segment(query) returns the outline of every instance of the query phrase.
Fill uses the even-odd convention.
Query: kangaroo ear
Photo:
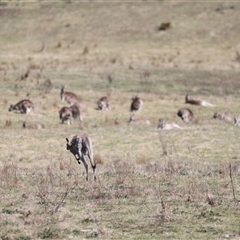
[[[68,138],[67,137],[66,140],[68,144],[69,142]]]

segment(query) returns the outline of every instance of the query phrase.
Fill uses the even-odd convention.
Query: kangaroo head
[[[159,119],[158,128],[159,128],[163,129],[165,124],[165,120],[163,119]]]
[[[187,115],[183,115],[182,117],[183,121],[187,122],[188,124],[189,120],[189,117]]]
[[[137,98],[138,100],[138,95],[136,95],[132,97],[132,101],[136,100]]]
[[[64,94],[66,86],[64,84],[63,86],[62,84],[60,93],[61,99],[62,101],[64,97]]]
[[[64,93],[66,86],[67,85],[62,85],[61,87],[61,91],[63,91]]]
[[[9,108],[9,111],[12,111],[13,109],[13,105],[11,104]]]

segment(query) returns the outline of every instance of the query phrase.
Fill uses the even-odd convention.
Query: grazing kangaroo
[[[232,121],[232,118],[229,114],[225,113],[221,113],[217,112],[215,113],[214,113],[213,117],[214,119],[218,119],[224,121]]]
[[[178,110],[177,114],[183,121],[187,123],[192,121],[194,117],[194,115],[192,111],[190,109],[186,108],[182,108]]]
[[[100,110],[109,110],[110,106],[110,102],[109,100],[111,95],[113,91],[113,88],[109,88],[108,86],[107,90],[107,94],[99,99],[97,102],[97,108],[95,109]],[[109,76],[107,77],[111,79],[111,77]]]
[[[234,126],[240,126],[240,115],[239,115],[235,117],[234,118]]]
[[[74,102],[79,102],[79,100],[77,96],[77,95],[72,92],[66,92],[65,90],[66,86],[62,86],[61,88],[60,95],[62,103],[65,100],[67,103],[72,104],[76,103]]]
[[[77,120],[82,121],[82,118],[80,112],[80,108],[79,103],[75,102],[74,104],[69,107],[62,107],[59,112],[59,117],[62,121],[63,124],[66,120],[68,125],[72,124],[72,119],[79,119]]]
[[[185,103],[188,104],[194,105],[203,106],[213,107],[214,105],[204,100],[197,100],[190,97],[189,97],[188,93],[185,97]]]
[[[42,124],[38,123],[32,124],[28,124],[25,120],[22,125],[23,129],[42,129],[46,127]]]
[[[70,106],[70,109],[72,113],[72,115],[74,119],[79,119],[77,120],[82,121],[82,118],[80,110],[80,104],[77,102],[76,102]]]
[[[9,109],[10,113],[11,111],[15,111],[16,113],[20,112],[22,114],[27,114],[31,111],[34,110],[34,106],[32,102],[30,100],[26,99],[25,99],[23,100],[22,100],[16,104],[14,105],[10,105]]]
[[[65,106],[66,107],[62,107],[59,112],[59,117],[62,122],[62,125],[66,120],[68,125],[70,125],[72,122],[72,118],[73,118],[71,109],[70,108]]]
[[[80,119],[78,120],[82,121],[82,118],[80,112],[80,107],[79,103],[75,102],[77,103],[75,103],[69,107],[65,107],[67,106],[61,108],[59,112],[59,117],[63,124],[66,120],[68,125],[69,125],[72,123],[72,119]]]
[[[96,164],[93,157],[93,151],[92,142],[90,138],[87,134],[78,134],[80,135],[75,135],[72,139],[70,145],[67,137],[66,139],[67,143],[66,146],[67,150],[69,150],[74,156],[80,165],[81,161],[84,165],[86,172],[86,179],[88,182],[88,166],[84,158],[84,155],[87,155],[89,159],[93,170],[94,180],[96,180],[96,173],[95,175]]]
[[[151,124],[150,120],[136,119],[135,118],[134,114],[131,114],[129,119],[128,124],[143,125],[151,125]]]
[[[97,110],[108,110],[109,108],[109,100],[108,96],[104,96],[100,98],[97,102]]]
[[[165,123],[165,119],[159,119],[158,125],[158,129],[166,130],[177,129],[182,129],[180,126],[175,123]]]
[[[136,111],[136,112],[140,110],[143,104],[142,98],[141,100],[138,96],[134,96],[132,99],[132,104],[131,102],[130,110],[131,112]]]

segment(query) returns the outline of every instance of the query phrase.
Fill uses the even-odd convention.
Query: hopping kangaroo
[[[158,125],[158,129],[166,130],[177,129],[182,129],[180,126],[175,123],[165,123],[165,119],[159,119]]]
[[[183,121],[187,123],[192,121],[194,117],[194,115],[192,111],[190,109],[186,108],[182,108],[178,110],[177,114]]]
[[[14,105],[10,105],[9,109],[10,113],[11,111],[15,111],[17,113],[19,112],[23,114],[27,114],[31,111],[34,110],[34,106],[32,102],[30,100],[26,99],[25,99],[23,100],[22,100],[16,104]]]
[[[74,104],[69,107],[65,107],[67,106],[61,108],[59,112],[59,117],[63,124],[66,120],[68,125],[72,123],[72,119],[80,119],[78,120],[82,121],[82,119],[80,111],[80,106],[78,102],[75,102]]]
[[[131,102],[130,110],[131,112],[136,111],[136,112],[140,110],[143,104],[142,98],[141,100],[138,96],[134,96],[132,99],[132,104]]]
[[[74,156],[80,165],[81,161],[84,165],[86,172],[86,179],[88,182],[88,166],[84,158],[84,155],[87,155],[89,159],[93,170],[94,180],[96,180],[96,173],[95,175],[96,164],[93,157],[93,151],[92,142],[90,138],[87,134],[80,134],[74,136],[69,145],[69,141],[67,137],[66,139],[67,143],[66,146],[67,150],[69,150]]]
[[[77,96],[77,95],[72,92],[66,92],[65,90],[66,86],[62,86],[61,88],[60,95],[62,103],[65,100],[67,103],[72,104],[76,103],[74,102],[79,102],[79,100]]]
[[[190,97],[188,96],[190,95],[186,94],[185,99],[185,103],[188,104],[194,105],[203,106],[213,107],[214,105],[204,100],[197,100]]]
[[[218,119],[224,121],[232,121],[232,118],[229,114],[225,113],[221,113],[217,112],[215,113],[214,113],[213,117],[214,119]]]

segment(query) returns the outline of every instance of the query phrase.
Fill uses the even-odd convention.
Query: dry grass
[[[1,22],[0,91],[0,126],[1,130],[0,149],[0,239],[83,239],[87,238],[112,239],[239,239],[240,157],[239,153],[240,129],[231,123],[219,121],[212,118],[214,112],[227,112],[234,116],[239,114],[238,104],[239,100],[239,4],[226,2],[217,3],[187,2],[135,3],[31,3],[21,2],[2,2],[0,8]],[[92,173],[89,168],[89,182],[85,181],[83,165],[78,163],[66,149],[66,139],[80,132],[87,132],[92,139],[97,167],[97,183],[92,180]],[[60,102],[60,87],[66,83],[68,90],[77,94],[81,100],[83,122],[74,121],[72,125],[61,124],[58,115],[59,108],[68,104]],[[191,95],[215,104],[214,108],[190,106],[196,117],[193,123],[185,124],[176,115],[178,109],[184,106],[184,97],[187,92]],[[149,119],[152,125],[128,125],[129,109],[132,96],[138,94],[144,101],[142,110],[135,115],[137,119]],[[8,111],[9,105],[29,96],[37,109],[28,115],[16,114]],[[157,122],[160,117],[180,124],[183,130],[157,132]],[[110,99],[110,111],[96,111],[96,101],[107,93],[108,88],[113,89]],[[44,125],[43,129],[30,128],[23,129],[21,124],[25,121],[33,126],[40,123]],[[171,28],[166,31],[158,31],[159,24],[171,22]]]

